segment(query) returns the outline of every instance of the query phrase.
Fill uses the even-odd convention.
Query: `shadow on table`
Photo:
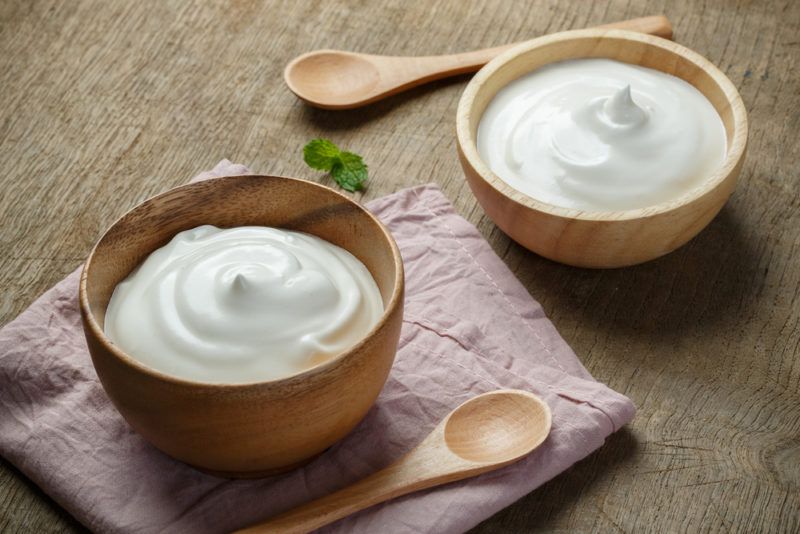
[[[606,270],[583,269],[565,266],[539,257],[514,244],[512,255],[524,255],[516,274],[527,288],[545,304],[546,309],[553,310],[556,324],[563,323],[561,316],[577,324],[584,330],[645,341],[678,342],[685,336],[715,334],[735,324],[749,302],[758,298],[759,282],[764,277],[765,269],[759,266],[759,240],[744,235],[739,221],[728,205],[700,234],[684,246],[661,258],[634,267]]]
[[[302,121],[311,123],[316,127],[328,131],[336,131],[358,129],[371,122],[414,100],[422,99],[444,88],[460,84],[464,86],[474,74],[461,75],[431,82],[362,107],[349,110],[326,110],[303,104],[302,109],[298,118]],[[452,119],[455,121],[455,114]]]
[[[601,483],[623,463],[634,455],[638,447],[636,437],[625,427],[610,436],[602,447],[555,478],[471,530],[469,534],[491,534],[498,533],[567,530],[575,526],[562,523],[562,518],[575,504],[584,499],[587,492],[594,486]]]

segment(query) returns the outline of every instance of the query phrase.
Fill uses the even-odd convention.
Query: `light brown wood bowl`
[[[346,435],[366,414],[382,388],[393,362],[400,332],[403,310],[404,276],[401,255],[390,233],[371,213],[347,197],[321,185],[297,179],[269,176],[232,176],[182,186],[143,202],[114,223],[94,247],[85,265],[80,282],[80,306],[89,349],[96,371],[106,392],[126,421],[152,444],[173,457],[211,473],[232,477],[256,477],[284,471],[306,462]],[[151,252],[167,243],[176,233],[204,224],[228,227],[247,225],[274,226],[311,233],[348,250],[367,266],[382,293],[385,311],[378,324],[352,349],[326,362],[289,378],[246,384],[209,384],[174,378],[143,365],[116,346],[103,334],[104,315],[113,290]]]
[[[477,73],[463,93],[457,111],[457,139],[460,160],[469,185],[488,216],[510,237],[528,249],[552,260],[579,267],[608,268],[638,264],[666,254],[686,243],[706,226],[720,210],[733,191],[743,163],[747,140],[747,117],[740,95],[729,79],[709,61],[685,47],[665,39],[628,31],[592,29],[557,33],[524,43],[498,56]],[[609,212],[591,212],[554,206],[537,200],[514,189],[496,176],[480,158],[476,144],[476,134],[482,114],[497,92],[512,81],[544,65],[574,58],[607,58],[651,68],[674,75],[690,83],[705,95],[722,118],[727,138],[727,153],[722,165],[699,186],[677,199],[641,209]]]

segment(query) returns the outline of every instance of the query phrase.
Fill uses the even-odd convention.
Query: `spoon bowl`
[[[291,91],[310,104],[325,108],[338,108],[362,101],[366,96],[374,93],[381,80],[381,74],[371,56],[335,50],[320,50],[299,56],[287,65],[284,74],[284,78]]]
[[[550,414],[547,405],[535,396],[521,392],[500,391],[478,396],[461,405],[453,411],[444,423],[443,438],[448,449],[456,455],[470,462],[498,464],[512,462],[526,455],[540,445],[548,435]]]
[[[551,426],[551,414],[548,405],[531,393],[519,390],[498,390],[474,397],[453,410],[418,446],[389,466],[343,489],[240,531],[238,533],[295,533],[308,532],[375,504],[416,491],[478,475],[511,464],[529,454],[545,441]]]

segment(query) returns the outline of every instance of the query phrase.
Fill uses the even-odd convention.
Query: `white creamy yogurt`
[[[692,85],[674,76],[651,69],[607,59],[575,59],[548,65],[518,79],[502,89],[488,105],[479,124],[477,146],[482,159],[499,178],[518,191],[548,204],[587,211],[615,211],[646,207],[677,198],[703,182],[721,165],[726,153],[725,131],[721,119],[709,101]]]
[[[226,229],[206,225],[179,233],[165,246],[155,251],[115,289],[109,304],[104,325],[106,335],[128,354],[153,369],[181,378],[211,383],[241,383],[280,378],[295,374],[327,360],[355,345],[379,320],[383,311],[381,294],[368,269],[346,250],[310,234],[265,227],[241,227]]]

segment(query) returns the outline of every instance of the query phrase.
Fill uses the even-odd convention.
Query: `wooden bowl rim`
[[[619,221],[648,218],[681,208],[701,198],[725,182],[726,178],[734,171],[745,152],[748,128],[746,112],[740,94],[730,79],[708,60],[693,50],[672,41],[655,36],[625,30],[605,29],[585,29],[559,32],[534,39],[520,44],[504,52],[488,63],[474,76],[465,89],[458,104],[456,120],[457,142],[465,159],[479,177],[497,193],[527,208],[566,219],[589,221]],[[606,39],[639,43],[678,55],[705,71],[719,86],[725,95],[731,108],[733,123],[732,142],[720,167],[699,185],[675,199],[642,208],[614,211],[591,211],[557,206],[538,200],[515,189],[497,176],[482,160],[478,152],[476,141],[470,132],[469,123],[476,96],[490,78],[501,68],[518,57],[534,50],[557,43],[587,39],[602,40]]]
[[[126,365],[153,378],[179,386],[242,392],[266,388],[290,386],[294,387],[306,381],[311,377],[328,373],[361,349],[366,342],[387,323],[401,305],[404,291],[404,268],[401,254],[393,237],[386,226],[371,212],[359,203],[345,195],[331,188],[315,182],[291,177],[275,175],[246,174],[217,177],[178,186],[144,200],[126,212],[110,225],[93,247],[84,264],[81,274],[79,288],[79,304],[87,325],[95,339],[111,354]],[[88,281],[88,271],[98,247],[112,229],[135,211],[142,209],[154,201],[202,185],[217,183],[221,187],[225,187],[227,182],[249,181],[255,179],[261,180],[266,178],[297,182],[324,190],[328,194],[332,194],[357,208],[376,224],[389,244],[395,268],[395,276],[391,296],[379,320],[362,338],[356,345],[328,360],[299,373],[276,379],[237,383],[216,383],[191,380],[171,375],[148,366],[128,354],[110,340],[96,320],[89,304],[87,287]]]

